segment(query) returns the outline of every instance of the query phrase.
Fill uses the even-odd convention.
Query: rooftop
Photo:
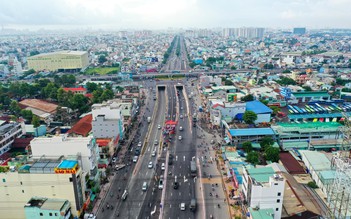
[[[290,174],[304,174],[306,173],[304,169],[300,164],[290,153],[291,152],[283,152],[279,154],[279,157],[282,163],[287,170]]]
[[[44,56],[55,55],[61,54],[62,55],[82,55],[88,52],[84,51],[76,51],[66,50],[62,50],[64,51],[59,51],[47,53],[44,53],[29,57],[30,58],[36,58]]]
[[[259,168],[253,168],[247,169],[248,174],[254,179],[258,182],[263,183],[269,182],[269,178],[275,174],[275,172],[272,167],[263,167]]]
[[[30,199],[25,206],[26,207],[37,207],[44,210],[53,210],[60,211],[64,206],[64,205],[68,204],[68,201],[63,199],[51,199],[38,197],[34,197]]]
[[[73,160],[63,160],[57,167],[57,168],[62,169],[71,169],[77,166],[78,162],[79,161]]]
[[[315,171],[330,170],[331,168],[331,163],[329,159],[323,153],[315,151],[303,150],[299,150],[299,152],[301,155],[301,156],[306,158],[314,170]]]
[[[230,129],[229,132],[231,135],[232,136],[249,136],[266,135],[275,135],[275,133],[273,129],[269,128],[248,128],[246,129]]]
[[[297,97],[295,98],[311,97],[330,97],[330,96],[327,91],[307,91],[305,92],[292,92],[293,96]]]
[[[88,114],[78,121],[68,132],[69,133],[73,133],[84,136],[84,137],[87,136],[92,129],[92,114]]]
[[[250,101],[246,103],[246,110],[249,110],[255,112],[256,114],[271,113],[273,112],[272,109],[271,109],[261,102],[257,100],[253,101]]]
[[[55,112],[58,106],[59,105],[55,104],[39,99],[25,99],[21,101],[20,100],[19,104],[25,107],[29,107],[43,111],[48,113],[52,113]]]
[[[249,210],[252,219],[273,219],[274,217],[274,212],[272,208],[266,209],[255,209],[251,207],[250,206]]]
[[[279,132],[288,132],[297,131],[301,133],[311,132],[322,131],[335,131],[341,126],[343,126],[340,123],[336,122],[309,122],[305,123],[278,123],[278,125],[272,128]]]

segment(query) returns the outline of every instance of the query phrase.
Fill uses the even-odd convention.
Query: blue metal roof
[[[253,100],[255,101],[250,101],[246,103],[246,110],[249,110],[255,112],[257,114],[271,113],[273,112],[272,109],[271,109],[265,105],[261,102],[257,100]]]
[[[321,114],[289,114],[288,117],[290,119],[306,119],[323,118],[337,118],[342,117],[344,116],[340,113],[336,112],[335,113]],[[351,112],[347,112],[345,113],[349,116],[351,116]]]
[[[265,135],[275,135],[275,132],[270,128],[252,128],[250,129],[230,129],[229,132],[231,136],[248,136]]]

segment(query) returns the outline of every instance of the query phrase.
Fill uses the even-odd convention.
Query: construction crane
[[[351,124],[349,116],[343,112],[344,124],[339,130],[342,137],[342,144],[340,150],[333,158],[331,163],[332,167],[335,171],[335,177],[333,182],[329,188],[328,195],[328,200],[329,214],[327,218],[338,219],[345,219],[351,217],[351,159],[350,155],[351,143]]]

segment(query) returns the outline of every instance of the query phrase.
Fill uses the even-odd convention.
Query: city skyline
[[[351,7],[347,0],[318,0],[314,1],[304,0],[289,1],[285,0],[261,1],[257,0],[233,1],[219,0],[215,2],[207,0],[180,0],[176,1],[168,0],[120,0],[116,1],[108,0],[80,0],[70,1],[66,0],[50,1],[35,0],[27,1],[12,0],[8,1],[1,0],[2,4],[0,11],[0,25],[5,28],[26,29],[38,29],[42,28],[55,29],[74,29],[78,27],[82,28],[103,29],[150,29],[181,28],[204,28],[227,27],[244,27],[291,28],[295,27],[320,28],[351,28],[349,21],[351,16],[348,12]]]

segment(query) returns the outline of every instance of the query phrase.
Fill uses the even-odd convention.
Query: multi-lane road
[[[186,50],[184,37],[181,35],[179,35],[175,37],[176,40],[170,55],[166,64],[163,66],[162,71],[186,71],[190,70],[188,63],[187,51]]]

